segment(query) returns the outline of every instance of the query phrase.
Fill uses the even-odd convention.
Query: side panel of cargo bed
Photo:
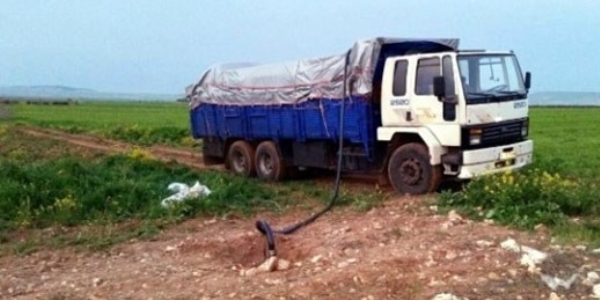
[[[330,140],[335,143],[339,137],[339,124],[341,99],[313,99],[297,104],[240,106],[209,104],[202,104],[190,111],[192,131],[194,138],[216,137],[225,140],[232,138],[246,139],[250,141],[267,139],[278,140],[292,140],[301,142],[313,140]],[[345,113],[344,136],[345,140],[353,144],[361,145],[368,157],[372,157],[375,140],[375,130],[373,124],[373,117],[372,104],[364,98],[353,98],[345,99]]]

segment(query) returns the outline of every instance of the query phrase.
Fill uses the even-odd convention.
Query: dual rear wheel
[[[253,146],[249,143],[245,141],[241,140],[233,143],[228,150],[226,164],[227,168],[231,170],[234,174],[249,177],[256,175],[255,160],[255,150]]]
[[[241,140],[235,142],[230,146],[227,157],[227,166],[234,174],[250,177],[255,175],[263,180],[272,181],[277,181],[281,180],[285,177],[286,169],[285,163],[281,155],[275,142],[271,141],[265,141],[260,143],[256,149],[246,141]]]

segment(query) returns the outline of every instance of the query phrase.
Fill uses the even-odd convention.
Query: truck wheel
[[[398,148],[393,152],[388,165],[388,175],[391,183],[395,190],[402,193],[417,194],[424,194],[435,191],[440,185],[442,174],[441,166],[433,166],[430,164],[428,148],[424,145],[419,143],[409,143]]]
[[[255,151],[253,147],[248,142],[244,141],[236,141],[230,146],[227,157],[227,163],[232,172],[236,174],[249,177],[254,175],[256,171],[255,169],[254,158]]]
[[[282,159],[279,154],[277,147],[275,143],[271,141],[266,141],[259,144],[256,151],[256,158],[255,156],[257,174],[259,178],[270,181],[277,181],[282,180],[285,176],[286,167]]]

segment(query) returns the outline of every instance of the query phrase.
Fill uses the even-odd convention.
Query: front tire
[[[236,141],[230,146],[227,157],[227,164],[230,169],[234,174],[249,177],[255,175],[256,172],[254,159],[255,151],[251,144],[245,141]]]
[[[272,141],[266,141],[259,144],[257,148],[255,156],[257,176],[263,180],[272,181],[279,181],[285,178],[286,171],[286,167],[284,162],[280,155],[276,144]]]
[[[432,166],[430,163],[430,156],[426,146],[419,143],[409,143],[399,147],[393,152],[388,165],[388,174],[390,182],[397,192],[418,195],[433,192],[438,189],[441,182],[442,174],[441,166]]]

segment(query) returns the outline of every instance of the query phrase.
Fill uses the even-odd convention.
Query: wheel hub
[[[402,181],[409,185],[414,185],[418,183],[422,176],[422,169],[420,165],[417,161],[413,160],[406,160],[401,164],[400,168],[400,172],[402,176]]]
[[[269,155],[265,154],[263,156],[262,154],[259,164],[260,168],[263,174],[271,174],[271,173],[273,170],[273,164],[272,159]]]
[[[237,172],[241,172],[245,169],[245,165],[246,165],[245,159],[242,153],[237,152],[236,154],[235,152],[235,157],[233,166],[234,168]]]

